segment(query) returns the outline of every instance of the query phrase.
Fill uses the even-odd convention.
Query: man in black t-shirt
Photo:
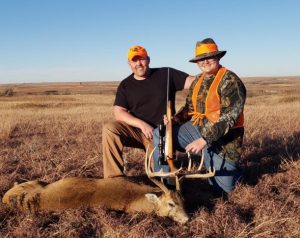
[[[114,104],[113,110],[116,121],[108,123],[104,125],[102,134],[103,156],[104,178],[122,176],[123,172],[124,162],[122,158],[123,146],[145,149],[148,145],[152,146],[153,131],[157,126],[163,120],[163,116],[166,112],[167,94],[167,87],[169,84],[169,98],[172,103],[173,114],[175,110],[175,93],[180,90],[189,88],[195,78],[183,72],[172,68],[149,68],[150,58],[147,53],[146,49],[140,46],[133,46],[128,53],[128,63],[133,73],[123,80],[118,87]]]

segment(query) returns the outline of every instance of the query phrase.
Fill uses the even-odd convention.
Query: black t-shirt
[[[132,115],[145,121],[155,127],[162,122],[164,113],[166,115],[167,89],[167,80],[168,68],[151,68],[149,76],[143,80],[135,80],[132,74],[122,81],[118,87],[115,100],[114,105],[126,108]],[[176,91],[184,89],[185,79],[189,76],[186,73],[169,67],[169,98],[172,103],[172,110],[175,114],[175,97]]]

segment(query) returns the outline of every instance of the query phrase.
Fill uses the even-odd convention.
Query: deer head
[[[145,162],[145,170],[148,178],[162,190],[163,194],[159,197],[154,194],[147,194],[145,195],[149,201],[156,205],[157,208],[156,213],[160,216],[165,216],[169,217],[178,222],[182,224],[186,223],[189,219],[189,218],[184,208],[183,199],[181,195],[179,190],[169,190],[164,184],[162,180],[158,180],[154,178],[159,175],[151,170],[150,160],[152,157],[154,149],[148,157],[148,147],[146,151]],[[172,172],[167,175],[173,174]]]

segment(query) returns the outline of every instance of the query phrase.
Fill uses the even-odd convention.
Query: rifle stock
[[[168,100],[167,105],[167,111],[166,115],[168,120],[168,124],[166,126],[166,131],[165,138],[166,136],[165,145],[165,154],[167,162],[170,168],[171,173],[172,172],[176,170],[178,170],[177,169],[174,164],[173,155],[173,146],[172,127],[172,115],[171,106],[171,102],[172,101]]]

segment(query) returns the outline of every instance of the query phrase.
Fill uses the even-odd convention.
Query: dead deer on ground
[[[136,213],[140,212],[149,213],[155,213],[159,216],[168,217],[182,224],[188,222],[188,216],[184,210],[182,198],[178,191],[168,190],[166,186],[160,181],[155,179],[147,167],[150,163],[151,156],[149,157],[147,151],[145,159],[145,169],[148,176],[157,186],[157,187],[139,183],[132,177],[119,177],[103,179],[79,178],[75,177],[69,178],[65,178],[49,184],[38,181],[29,181],[15,186],[5,193],[2,200],[5,205],[24,211],[28,210],[32,212],[41,210],[50,211],[70,208],[74,208],[92,206],[99,206],[107,209],[118,210],[130,213]],[[168,176],[173,174],[167,174]]]

